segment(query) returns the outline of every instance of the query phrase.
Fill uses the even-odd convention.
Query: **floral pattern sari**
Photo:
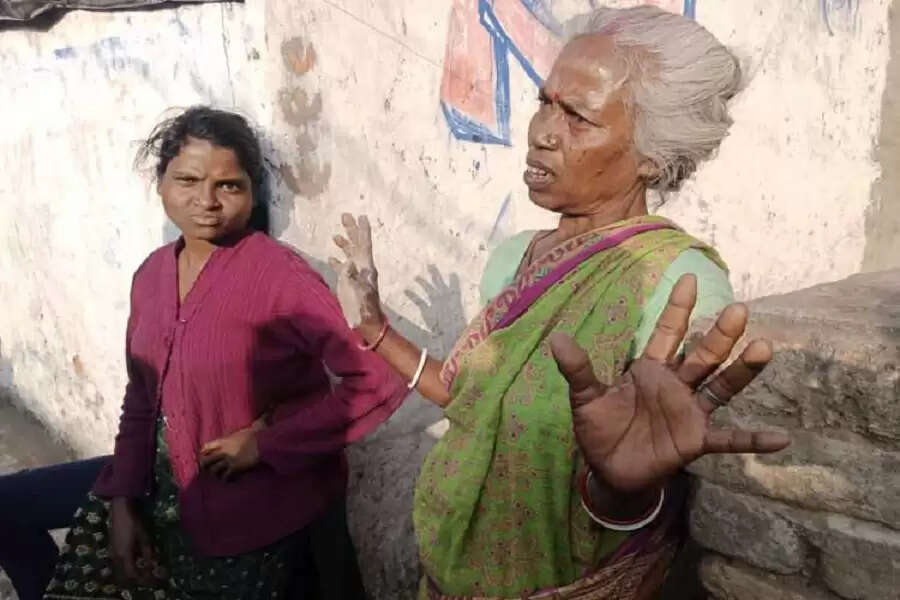
[[[676,497],[652,526],[629,535],[604,529],[592,521],[581,506],[577,480],[585,465],[573,435],[567,385],[552,358],[547,337],[556,330],[573,336],[588,353],[599,379],[609,382],[624,371],[644,303],[669,265],[682,251],[696,247],[721,264],[714,251],[661,217],[642,216],[581,235],[557,247],[520,270],[515,281],[486,307],[463,335],[447,361],[442,376],[451,388],[451,402],[445,411],[451,427],[426,458],[418,481],[414,506],[414,522],[425,573],[419,598],[635,598],[647,575],[674,552],[673,530],[680,508]]]

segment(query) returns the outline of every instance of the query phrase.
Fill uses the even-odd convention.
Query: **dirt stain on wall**
[[[314,47],[310,44],[304,44],[300,38],[292,38],[283,43],[281,49],[282,58],[285,65],[290,71],[299,76],[301,76],[310,71],[315,67],[317,59],[317,55]]]
[[[332,168],[330,163],[320,157],[316,135],[323,108],[321,92],[311,92],[302,85],[308,74],[314,70],[318,60],[315,48],[298,37],[285,40],[281,47],[281,53],[284,66],[288,73],[286,84],[278,93],[278,103],[285,122],[293,129],[292,146],[289,152],[291,159],[279,164],[279,172],[286,186],[295,194],[312,199],[320,195],[327,189],[331,176]]]

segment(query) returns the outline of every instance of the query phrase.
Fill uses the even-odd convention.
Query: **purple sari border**
[[[671,224],[663,223],[654,223],[637,226],[623,230],[604,238],[561,264],[551,273],[538,281],[522,292],[496,326],[495,330],[500,330],[511,325],[526,312],[531,305],[535,302],[551,287],[560,281],[570,272],[577,267],[585,260],[597,253],[612,248],[637,235],[651,231],[674,228]]]

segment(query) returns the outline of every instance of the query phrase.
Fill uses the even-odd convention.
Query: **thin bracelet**
[[[417,369],[413,378],[408,385],[408,389],[412,390],[416,388],[423,373],[427,360],[428,355],[427,353],[427,349],[423,348]]]
[[[652,510],[644,516],[635,521],[619,521],[607,518],[603,518],[596,515],[591,504],[589,492],[589,484],[593,474],[591,470],[587,469],[581,480],[581,496],[582,506],[591,518],[593,520],[605,528],[615,531],[626,532],[636,531],[646,526],[655,520],[661,511],[665,501],[665,489],[661,487],[659,501]]]
[[[367,351],[372,351],[376,350],[381,343],[385,337],[390,327],[389,321],[385,321],[385,323],[382,329],[376,339],[373,343],[369,344],[365,342],[359,344],[358,347],[360,350]]]

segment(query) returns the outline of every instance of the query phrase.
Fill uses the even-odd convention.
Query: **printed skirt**
[[[153,541],[155,563],[152,570],[156,583],[151,587],[122,583],[114,572],[109,548],[110,520],[109,503],[90,493],[85,503],[76,513],[51,581],[44,595],[45,600],[280,600],[285,597],[292,570],[296,536],[290,536],[262,549],[231,557],[208,557],[197,554],[180,524],[178,502],[178,488],[173,475],[164,434],[165,424],[161,417],[157,424],[157,447],[154,469],[154,495],[141,505],[145,526]],[[146,567],[146,563],[139,559],[139,567]]]

